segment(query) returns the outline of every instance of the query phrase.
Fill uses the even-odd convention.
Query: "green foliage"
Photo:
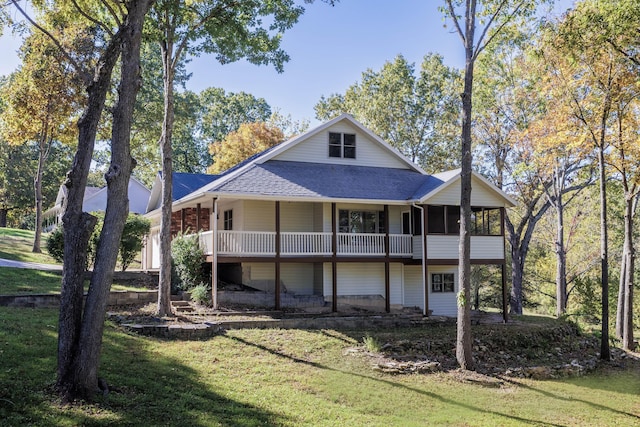
[[[64,258],[64,242],[63,229],[61,225],[52,231],[48,236],[46,240],[46,247],[49,254],[52,257],[59,263],[62,263]]]
[[[264,98],[257,98],[250,94],[243,92],[235,93],[231,92],[227,93],[221,88],[215,88],[211,87],[206,89],[199,94],[200,102],[203,108],[202,115],[202,134],[206,136],[206,139],[209,144],[222,141],[229,134],[238,130],[239,126],[245,123],[262,122],[266,122],[272,114],[271,108]]]
[[[143,247],[143,243],[145,236],[147,236],[150,230],[150,222],[149,220],[138,215],[130,214],[124,227],[121,239],[119,253],[122,271],[125,271],[134,259],[137,254],[139,254]]]
[[[150,229],[150,221],[138,215],[130,213],[125,223],[120,243],[119,253],[120,264],[123,272],[127,269],[131,263],[140,252],[143,246],[143,242]],[[58,262],[63,262],[64,250],[63,227],[59,226],[49,234],[46,243],[49,254]],[[90,267],[95,263],[95,257],[104,219],[104,213],[100,212],[95,212],[92,214],[98,217],[98,222],[90,238],[87,256],[87,262]]]
[[[204,253],[199,244],[199,234],[189,235],[182,234],[173,239],[171,250],[172,259],[174,263],[177,282],[173,284],[175,290],[189,290],[204,282],[202,265],[204,261]]]
[[[203,283],[201,283],[193,288],[188,292],[190,292],[191,300],[196,303],[202,305],[207,305],[210,303],[211,287]]]
[[[367,351],[371,352],[372,353],[379,353],[381,348],[381,346],[377,338],[374,337],[369,334],[368,334],[363,337],[363,343]]]

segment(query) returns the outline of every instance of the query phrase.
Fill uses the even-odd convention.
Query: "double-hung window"
[[[356,159],[356,138],[355,134],[329,132],[329,157],[342,158],[349,158]]]

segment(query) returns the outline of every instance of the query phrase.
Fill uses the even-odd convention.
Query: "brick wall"
[[[199,229],[198,226],[198,208],[186,208],[172,213],[171,228],[171,233],[173,237],[183,231],[194,233],[198,231],[210,231],[210,210],[207,208],[200,208],[200,216]]]

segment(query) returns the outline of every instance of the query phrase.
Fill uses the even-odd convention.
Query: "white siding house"
[[[416,308],[427,314],[454,316],[456,311],[458,248],[459,170],[430,176],[346,113],[304,134],[257,155],[217,176],[183,176],[181,188],[186,189],[173,203],[174,217],[183,222],[178,228],[199,231],[201,243],[212,266],[212,284],[215,292],[231,283],[273,296],[273,305],[278,309],[283,306],[284,297],[308,301],[308,297],[319,299],[328,310],[339,311],[341,307],[356,306],[387,311],[404,308]],[[472,195],[473,219],[471,254],[473,263],[504,265],[504,209],[514,205],[513,200],[478,174],[474,174]],[[160,212],[154,187],[147,215],[152,221],[152,230],[158,230]],[[152,239],[147,258],[157,267],[157,241]],[[198,226],[184,221],[198,217]]]

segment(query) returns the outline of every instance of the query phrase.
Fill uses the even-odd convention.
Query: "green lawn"
[[[40,294],[55,294],[60,293],[61,281],[61,271],[42,271],[38,270],[3,267],[0,270],[0,295]],[[111,287],[112,291],[123,291],[127,290],[134,291],[138,291],[142,289],[138,286],[118,283],[113,283]],[[85,280],[85,290],[88,289],[89,282]]]
[[[6,228],[0,228],[0,258],[26,262],[33,262],[47,264],[59,264],[53,258],[48,255],[46,248],[46,240],[47,234],[42,234],[42,253],[32,253],[34,235],[34,231]]]
[[[512,380],[497,388],[461,382],[451,373],[402,375],[395,376],[374,372],[367,357],[345,355],[346,348],[362,344],[363,332],[280,330],[238,330],[205,341],[168,341],[125,334],[110,322],[105,329],[101,374],[114,389],[105,401],[90,405],[61,406],[52,391],[55,376],[56,310],[0,308],[0,421],[6,426],[99,426],[103,425],[134,426],[412,426],[436,425],[487,426],[555,425],[574,426],[640,425],[640,370],[608,370],[584,377],[552,381]],[[412,336],[416,331],[396,330],[396,337]]]
[[[45,294],[60,293],[61,271],[43,271],[2,267],[0,271],[0,295],[26,294],[31,293]],[[46,253],[46,235],[43,235],[43,253],[37,254],[31,253],[34,231],[5,228],[0,228],[0,258],[19,261],[60,265]],[[139,287],[116,283],[112,284],[112,290],[139,290]],[[132,264],[131,268],[139,267],[139,263]]]

